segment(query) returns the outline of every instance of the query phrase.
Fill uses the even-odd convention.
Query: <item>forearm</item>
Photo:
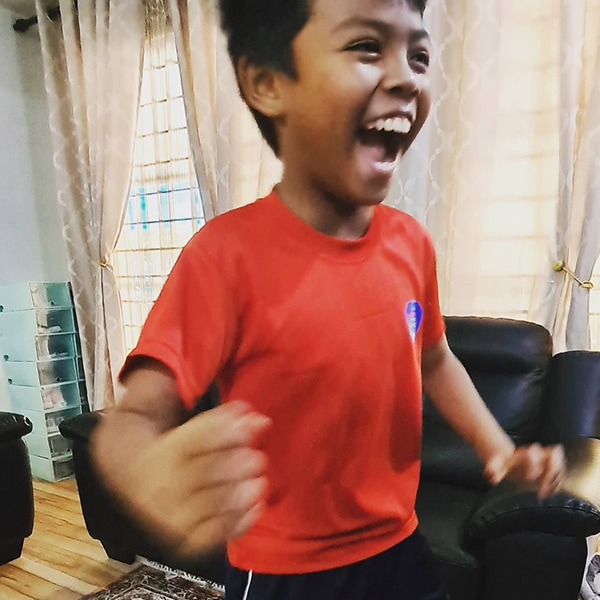
[[[484,465],[494,456],[510,456],[514,450],[514,444],[500,426],[481,398],[465,369],[460,362],[449,349],[445,342],[429,356],[424,358],[423,371],[423,388],[440,413],[457,432],[474,448]]]
[[[114,493],[122,499],[126,499],[131,483],[131,469],[135,468],[133,459],[141,454],[158,436],[159,432],[147,418],[139,414],[114,408],[107,412],[94,432],[90,440],[92,459],[95,467],[107,487]]]
[[[177,391],[174,377],[164,366],[157,363],[150,363],[131,372],[125,382],[126,391],[118,407],[108,413],[92,439],[92,453],[101,476],[129,513],[170,555],[191,558],[230,539],[244,534],[264,512],[268,488],[267,473],[268,460],[260,448],[261,441],[271,425],[271,420],[253,411],[248,404],[238,401],[229,402],[188,419]]]
[[[154,363],[130,374],[126,382],[125,392],[118,406],[106,411],[91,439],[92,459],[100,475],[108,487],[122,499],[126,499],[134,493],[131,489],[136,459],[156,441],[161,434],[181,423],[184,417],[184,412],[171,376],[164,368]]]
[[[542,448],[538,443],[517,448],[500,426],[481,398],[465,369],[451,351],[444,337],[436,346],[423,352],[422,363],[424,389],[438,410],[454,429],[471,444],[479,456],[484,466],[484,473],[492,484],[496,484],[506,477],[516,480],[535,482],[539,497],[545,497],[557,490],[563,477],[565,464],[562,446],[553,446]]]

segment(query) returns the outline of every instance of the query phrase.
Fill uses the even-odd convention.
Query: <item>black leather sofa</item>
[[[453,600],[577,600],[587,554],[586,538],[600,531],[600,441],[596,439],[600,406],[600,352],[569,352],[552,356],[551,336],[543,327],[523,321],[469,317],[450,317],[446,319],[449,344],[468,370],[489,408],[517,444],[565,442],[570,470],[563,490],[547,499],[539,500],[531,489],[504,483],[491,489],[482,476],[482,467],[473,451],[442,420],[426,397],[424,401],[423,468],[416,508],[422,528],[431,543],[438,568]],[[222,552],[187,563],[173,560],[137,531],[106,494],[91,467],[88,440],[102,414],[90,412],[61,423],[61,433],[72,440],[77,481],[85,520],[90,536],[100,540],[110,557],[129,563],[138,555],[216,581],[223,582]],[[215,404],[214,389],[201,400],[207,407]]]
[[[551,336],[543,327],[530,323],[505,319],[451,317],[446,319],[448,342],[469,373],[489,408],[517,445],[533,443],[564,443],[568,461],[568,475],[563,490],[547,499],[539,501],[531,488],[504,483],[491,489],[482,476],[482,466],[471,448],[454,433],[437,413],[426,397],[424,403],[422,473],[417,502],[417,511],[421,525],[432,546],[438,567],[453,600],[577,600],[587,556],[586,537],[600,532],[600,440],[594,439],[599,431],[600,397],[600,353],[575,351],[552,355]]]
[[[7,412],[0,412],[0,564],[4,564],[20,557],[24,541],[33,532],[34,516],[34,506],[32,478],[27,450],[22,437],[26,435],[32,431],[32,425],[28,418],[21,415]]]

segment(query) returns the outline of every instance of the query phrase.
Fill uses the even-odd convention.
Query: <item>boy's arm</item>
[[[178,556],[190,558],[246,532],[263,511],[266,489],[266,459],[257,446],[261,436],[270,425],[269,419],[252,411],[244,402],[233,402],[200,414],[184,423],[185,413],[171,372],[162,364],[149,359],[126,376],[124,395],[118,406],[107,411],[92,439],[92,456],[102,479],[136,521]]]
[[[538,444],[516,448],[512,441],[497,422],[478,393],[465,369],[449,348],[444,335],[438,344],[424,351],[422,358],[423,388],[438,410],[455,430],[473,446],[484,466],[484,473],[493,485],[506,477],[517,480],[536,481],[539,496],[544,497],[554,492],[561,483],[564,473],[564,453],[561,446],[542,447]]]

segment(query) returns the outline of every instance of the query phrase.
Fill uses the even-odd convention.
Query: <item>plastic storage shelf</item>
[[[33,433],[37,435],[42,435],[46,436],[59,433],[59,426],[62,421],[78,415],[81,411],[80,407],[79,407],[44,412],[24,409],[19,413],[29,418],[33,426]]]
[[[72,455],[68,455],[54,459],[45,458],[30,454],[30,461],[33,475],[38,478],[48,481],[58,481],[72,476],[74,472],[73,460]]]
[[[20,311],[35,308],[72,307],[70,287],[68,282],[24,282],[2,286],[0,287],[0,312],[13,311]]]
[[[31,410],[50,411],[63,409],[80,407],[82,403],[81,392],[78,382],[69,382],[62,384],[57,384],[37,387],[13,385],[9,386],[10,399],[12,408],[19,412],[25,410]]]
[[[71,446],[70,441],[63,437],[60,433],[48,435],[40,435],[32,433],[23,438],[31,454],[41,457],[50,458],[58,458],[71,453]]]
[[[9,385],[34,386],[39,387],[62,382],[75,381],[78,379],[78,371],[76,359],[72,357],[39,361],[8,361],[4,363],[4,369]]]
[[[0,344],[4,361],[32,361],[74,356],[78,356],[79,352],[75,333],[56,333],[58,334],[37,335],[33,337],[33,340],[18,336],[3,335],[0,339]]]
[[[29,451],[32,475],[53,482],[73,475],[73,464],[70,443],[58,431],[59,422],[82,412],[87,403],[79,339],[70,286],[68,282],[27,282],[0,287],[0,355],[8,387],[11,410],[25,415],[33,422],[34,430],[24,438]]]
[[[11,338],[18,335],[21,339],[27,339],[31,340],[37,335],[44,335],[60,333],[75,333],[76,329],[73,308],[44,308],[10,312],[0,312],[0,327],[3,337]]]

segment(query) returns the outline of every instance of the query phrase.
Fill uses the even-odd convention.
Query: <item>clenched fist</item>
[[[259,446],[271,423],[270,419],[255,412],[245,402],[231,402],[200,414],[181,424],[185,417],[172,376],[164,368],[154,365],[132,373],[127,382],[131,389],[117,409],[109,410],[92,439],[94,461],[105,483],[136,522],[172,553],[183,558],[191,558],[244,533],[254,524],[264,510],[267,491],[267,459]]]

